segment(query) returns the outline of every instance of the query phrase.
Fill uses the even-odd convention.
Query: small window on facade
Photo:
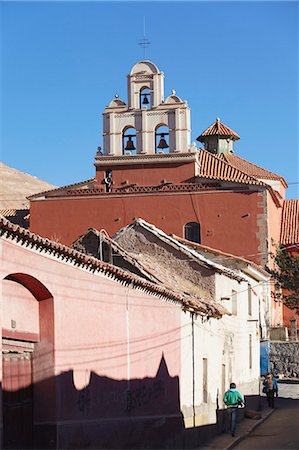
[[[203,402],[206,403],[208,402],[208,360],[207,358],[203,358]]]
[[[196,242],[197,243],[201,243],[200,226],[200,224],[196,222],[190,222],[184,225],[184,238],[190,241]]]
[[[233,315],[237,315],[237,291],[233,290],[232,291],[232,313]]]
[[[248,315],[252,316],[252,293],[251,286],[252,285],[248,284]]]

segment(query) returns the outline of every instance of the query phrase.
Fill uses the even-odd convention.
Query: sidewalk
[[[199,448],[199,450],[209,450],[213,449],[222,450],[228,450],[233,448],[243,439],[270,416],[276,409],[266,408],[261,411],[262,418],[258,420],[248,419],[250,418],[245,418],[237,424],[237,432],[235,437],[232,437],[230,433],[223,433],[217,436],[211,440],[204,446]]]

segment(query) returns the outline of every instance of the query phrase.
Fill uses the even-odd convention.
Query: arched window
[[[186,223],[184,227],[184,238],[190,241],[196,242],[197,243],[201,243],[201,237],[200,228],[200,224],[196,222],[188,222],[190,223]]]
[[[160,126],[156,127],[155,134],[155,152],[158,153],[169,153],[169,129],[167,126],[163,125],[158,125]]]
[[[131,127],[129,127],[124,129],[122,135],[122,139],[123,155],[127,156],[132,155],[136,155],[136,132],[135,128]]]
[[[148,87],[144,87],[140,89],[140,98],[139,96],[140,109],[144,109],[145,106],[147,110],[151,108],[151,92],[149,88]]]

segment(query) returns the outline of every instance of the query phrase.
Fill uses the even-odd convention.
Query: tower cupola
[[[235,141],[239,140],[240,136],[231,129],[221,122],[218,117],[215,122],[202,133],[196,140],[203,143],[205,149],[211,153],[216,154],[225,154],[234,153],[233,146]]]

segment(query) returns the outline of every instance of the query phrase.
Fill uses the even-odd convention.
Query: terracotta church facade
[[[190,107],[174,91],[164,100],[164,74],[151,61],[141,61],[134,65],[128,77],[128,99],[127,104],[117,96],[113,98],[103,113],[103,149],[99,148],[95,158],[95,175],[92,179],[34,195],[30,199],[30,231],[69,246],[91,227],[107,231],[110,236],[137,218],[142,218],[158,227],[168,234],[173,234],[219,250],[249,259],[263,266],[270,263],[269,253],[280,240],[282,213],[287,185],[282,177],[245,160],[234,153],[234,143],[240,136],[218,119],[196,139],[204,146],[200,148],[190,140]],[[281,324],[281,304],[273,302],[271,321],[273,325]]]

